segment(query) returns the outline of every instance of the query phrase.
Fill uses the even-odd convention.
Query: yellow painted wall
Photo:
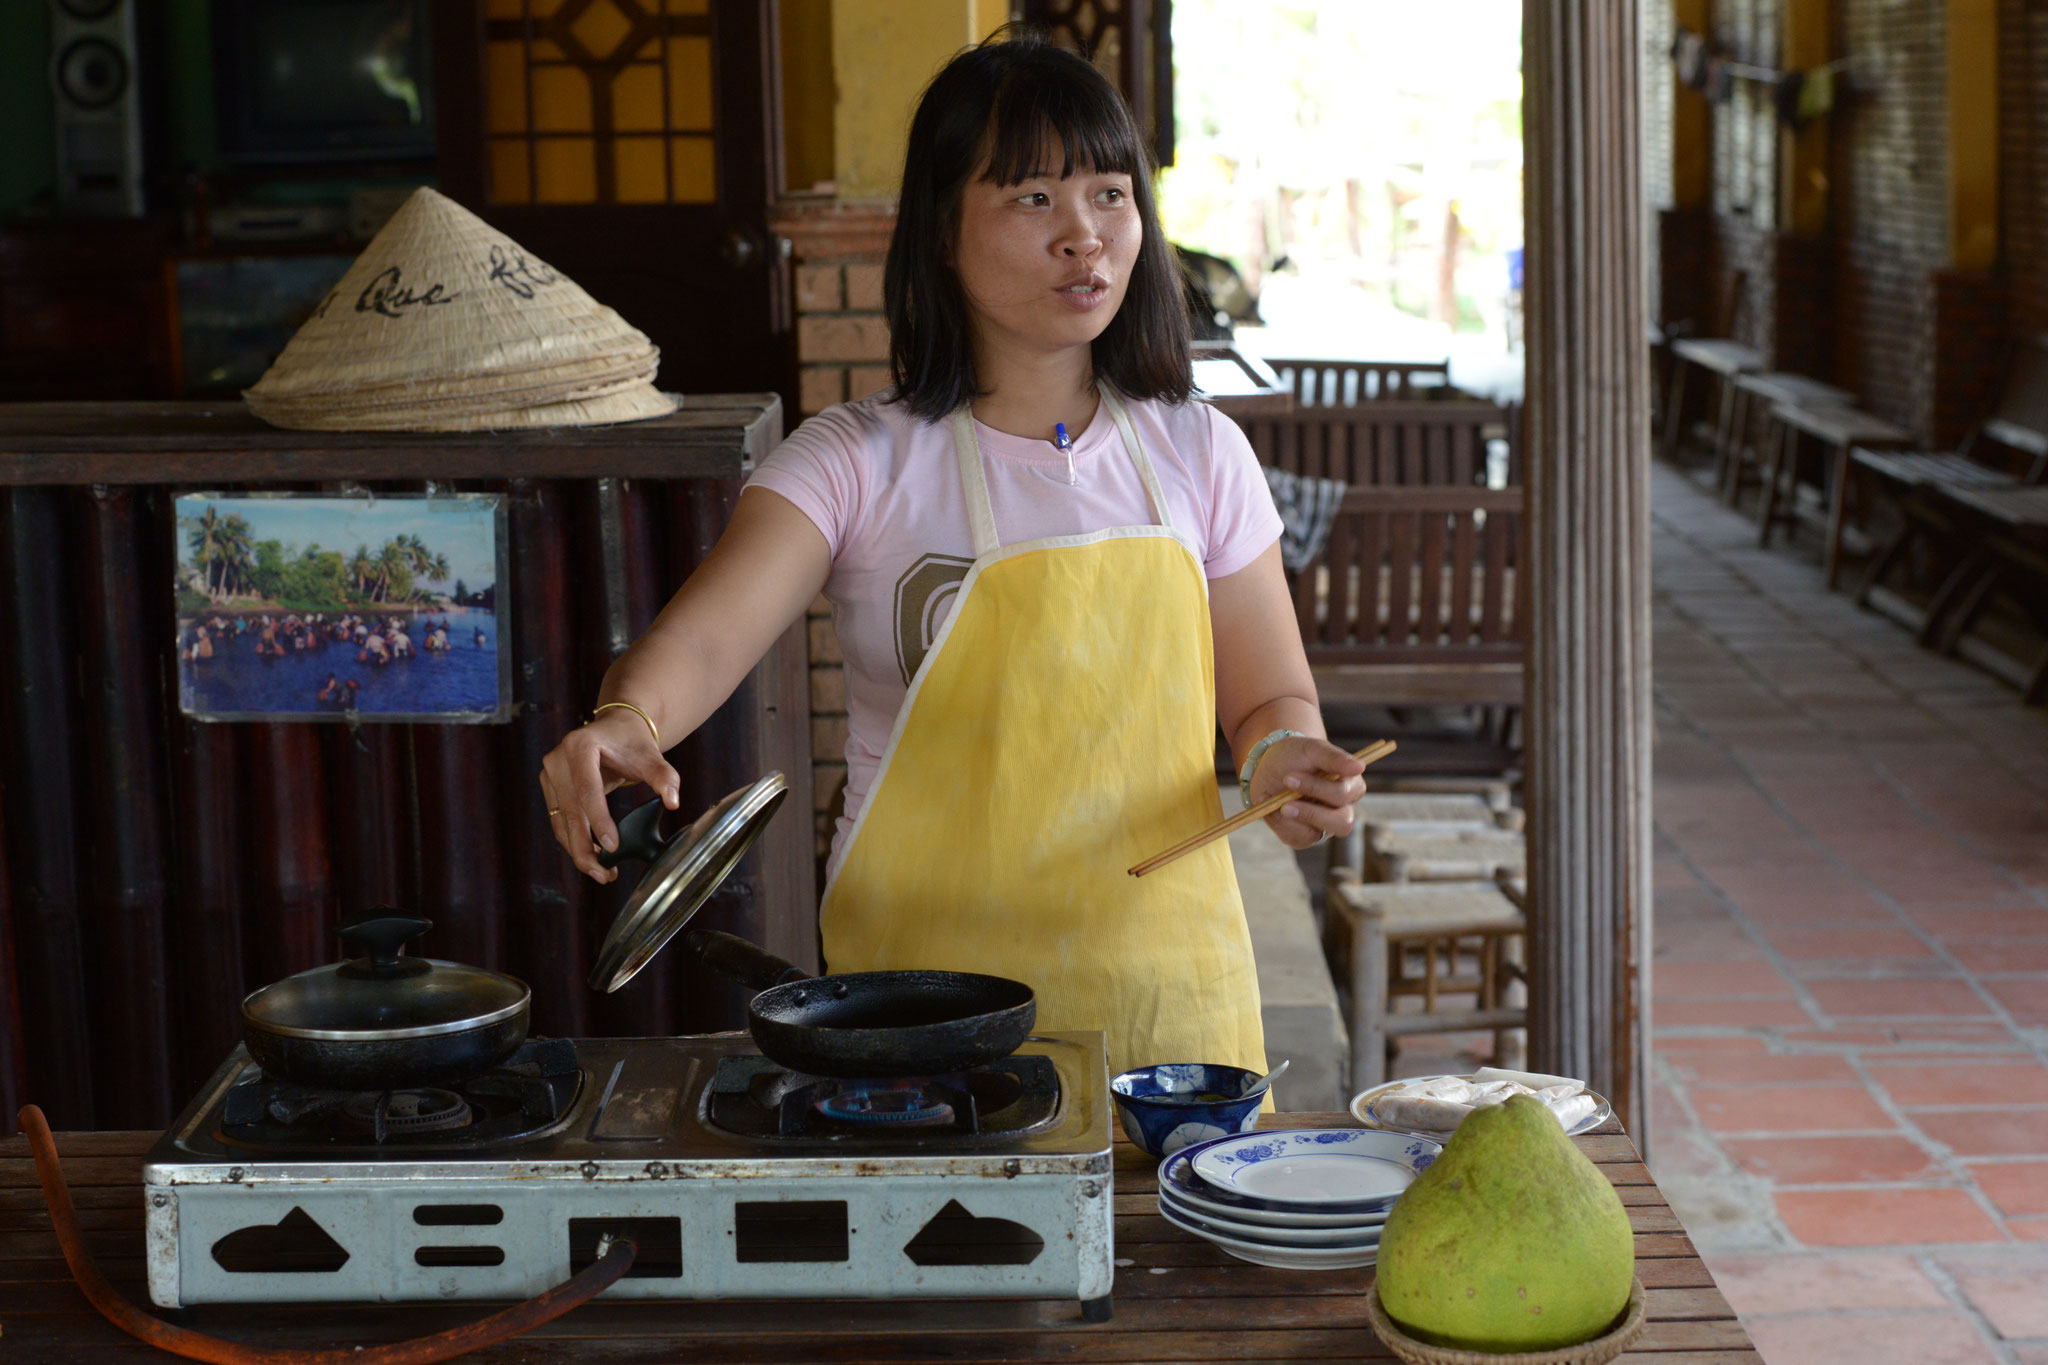
[[[832,40],[834,0],[780,0],[780,38],[786,187],[799,193],[835,178],[835,101]]]
[[[1998,22],[1996,0],[1948,0],[1949,191],[1951,264],[1962,269],[1989,269],[1998,259]]]
[[[961,49],[981,39],[983,11],[995,8],[983,0],[832,0],[832,54],[837,97],[834,132],[837,191],[841,199],[893,198],[898,190],[909,121],[919,95],[935,73]]]
[[[1817,118],[1798,130],[1780,127],[1780,223],[1795,235],[1817,236],[1827,228],[1829,119]],[[1785,70],[1809,71],[1830,62],[1831,0],[1786,0],[1783,15],[1783,36],[1780,63]]]
[[[1710,108],[1703,94],[1674,81],[1672,159],[1673,206],[1683,209],[1704,207],[1709,201],[1711,177],[1711,147]],[[1673,0],[1674,19],[1679,25],[1699,33],[1710,32],[1710,10],[1708,0]]]

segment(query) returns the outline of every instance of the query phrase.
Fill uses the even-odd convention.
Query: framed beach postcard
[[[497,494],[335,495],[291,493],[188,493],[177,496],[175,589],[180,710],[205,721],[500,722],[510,718],[510,653],[503,636],[506,541],[503,499]]]

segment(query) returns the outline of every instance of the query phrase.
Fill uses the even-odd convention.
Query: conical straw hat
[[[447,432],[600,425],[640,420],[674,413],[679,403],[675,396],[658,391],[652,384],[638,383],[616,393],[549,404],[476,412],[445,410],[430,407],[412,408],[394,416],[342,415],[275,421],[274,425],[303,430]]]
[[[419,380],[448,383],[559,369],[616,366],[615,378],[641,370],[651,346],[646,337],[563,276],[450,199],[422,186],[392,217],[247,396],[260,415],[266,400],[301,402]]]

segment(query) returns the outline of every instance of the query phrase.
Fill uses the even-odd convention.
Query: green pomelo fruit
[[[1633,1281],[1634,1244],[1628,1216],[1613,1186],[1565,1135],[1558,1121],[1539,1100],[1521,1094],[1473,1113],[1460,1124],[1439,1158],[1403,1192],[1386,1221],[1378,1256],[1377,1286],[1387,1315],[1416,1337],[1440,1346],[1490,1352],[1549,1350],[1583,1341],[1604,1333],[1625,1309]]]

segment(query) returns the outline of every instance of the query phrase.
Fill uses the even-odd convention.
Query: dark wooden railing
[[[692,397],[674,417],[616,428],[422,437],[287,433],[261,426],[232,404],[21,404],[0,406],[0,1113],[33,1100],[64,1128],[162,1126],[240,1037],[239,999],[257,985],[334,958],[336,916],[385,901],[417,909],[437,923],[423,952],[510,971],[534,988],[532,1029],[539,1034],[664,1034],[743,1025],[743,994],[667,953],[618,996],[596,995],[584,982],[589,957],[633,880],[602,888],[579,876],[554,844],[535,781],[542,755],[587,712],[603,670],[707,551],[731,513],[743,471],[781,435],[774,397]],[[176,491],[275,488],[420,490],[503,492],[511,547],[502,648],[513,650],[514,719],[503,725],[194,723],[177,710],[173,584]],[[806,966],[816,966],[807,683],[801,631],[792,632],[710,722],[671,751],[689,812],[776,767],[793,789],[758,850],[702,912],[701,923],[741,933]]]
[[[1438,487],[1355,487],[1346,491],[1320,559],[1294,575],[1293,590],[1301,634],[1322,701],[1404,705],[1519,702],[1527,632],[1518,604],[1517,581],[1521,558],[1522,489]]]
[[[1349,407],[1302,407],[1287,415],[1238,418],[1261,462],[1298,474],[1336,479],[1355,485],[1479,484],[1487,481],[1490,443],[1508,439],[1511,419],[1507,410],[1490,403],[1460,400],[1375,402]],[[1517,473],[1510,451],[1505,481],[1515,483]]]
[[[1339,407],[1379,401],[1425,398],[1434,390],[1449,386],[1448,361],[1364,361],[1270,358],[1265,361],[1294,393],[1301,407]]]

